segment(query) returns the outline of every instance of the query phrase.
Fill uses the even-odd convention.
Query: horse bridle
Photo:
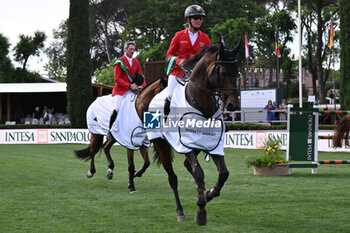
[[[208,93],[211,97],[213,101],[214,105],[219,106],[218,102],[220,101],[223,102],[225,97],[227,98],[228,97],[232,95],[237,95],[238,93],[238,89],[236,88],[225,88],[221,87],[221,81],[218,68],[218,64],[223,66],[227,71],[228,69],[224,66],[226,65],[233,64],[237,63],[237,60],[232,61],[224,60],[217,60],[216,59],[214,68],[209,76],[209,78],[213,75],[214,71],[216,72],[218,80],[218,92],[212,90],[208,88],[202,86],[190,80],[189,79],[189,84],[193,85],[199,89]],[[197,102],[191,94],[192,93],[188,92],[194,104]],[[223,94],[223,91],[232,91],[232,94],[228,95]],[[236,77],[232,77],[234,78],[236,83]],[[218,99],[215,98],[218,97]]]

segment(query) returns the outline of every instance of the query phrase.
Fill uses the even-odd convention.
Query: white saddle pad
[[[138,150],[142,146],[149,147],[150,143],[147,137],[147,135],[142,123],[137,113],[135,105],[136,99],[136,94],[130,94],[122,101],[121,107],[117,115],[117,117],[112,126],[111,132],[113,136],[117,141],[118,143],[127,148],[133,150]]]
[[[102,96],[97,98],[89,107],[87,111],[87,115],[86,116],[88,129],[91,133],[101,135],[107,135],[107,134],[109,130],[109,124],[110,118],[113,112],[114,107],[113,104],[113,99],[112,95],[105,95],[107,96]]]
[[[187,86],[178,85],[175,90],[172,99],[170,107],[170,112],[166,122],[161,118],[161,130],[151,129],[147,130],[147,134],[150,140],[163,136],[178,153],[190,153],[193,149],[197,149],[210,153],[208,154],[224,155],[224,138],[225,126],[224,124],[221,110],[218,110],[210,119],[204,118],[201,112],[191,106],[187,101],[185,97],[185,87]],[[164,90],[152,100],[150,106],[149,111],[157,111],[162,112],[165,98],[167,92]]]

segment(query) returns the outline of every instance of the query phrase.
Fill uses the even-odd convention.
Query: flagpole
[[[248,78],[249,70],[249,64],[248,59],[246,59],[247,63],[247,68],[246,81],[248,81],[248,90],[249,88],[249,76]],[[245,85],[245,90],[246,88],[246,83]]]
[[[332,50],[332,56],[331,56],[333,60],[333,95],[334,99],[333,97],[334,105],[334,110],[336,110],[336,99],[335,84],[335,61],[333,49]]]
[[[277,88],[280,88],[280,84],[279,80],[280,82],[279,77],[280,79],[279,75],[280,77],[279,70],[279,52],[277,55],[277,49],[279,50],[278,38],[279,36],[278,31],[277,29],[276,36],[276,53],[277,61],[276,59],[277,67],[276,74]]]
[[[299,44],[299,107],[302,108],[302,66],[301,49],[302,41],[301,24],[301,7],[300,0],[298,0],[298,26]]]

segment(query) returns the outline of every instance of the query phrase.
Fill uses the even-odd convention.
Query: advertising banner
[[[55,144],[72,143],[89,144],[90,138],[91,135],[87,129],[17,129],[11,130],[5,129],[7,130],[0,130],[0,144]],[[260,149],[264,142],[268,137],[270,135],[281,138],[282,148],[284,151],[287,147],[288,133],[285,129],[278,131],[230,131],[225,134],[225,148]],[[331,139],[315,139],[318,144],[318,151],[326,151],[330,152],[339,151],[343,151],[350,152],[350,147],[343,146],[342,148],[334,149]],[[322,130],[317,132],[319,136],[328,136],[333,135],[333,131],[329,130]]]

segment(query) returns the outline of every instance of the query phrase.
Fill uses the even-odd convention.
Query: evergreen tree
[[[340,100],[342,109],[350,109],[350,24],[349,26],[350,18],[349,12],[350,10],[350,1],[346,0],[339,0],[340,10],[340,35],[341,57],[341,63],[340,68],[341,72],[340,83],[340,94],[341,98]]]
[[[68,22],[67,56],[67,109],[72,126],[79,128],[86,127],[86,112],[92,100],[91,77],[90,78],[91,70],[91,63],[89,51],[90,47],[89,20],[89,0],[70,0],[70,10]]]

